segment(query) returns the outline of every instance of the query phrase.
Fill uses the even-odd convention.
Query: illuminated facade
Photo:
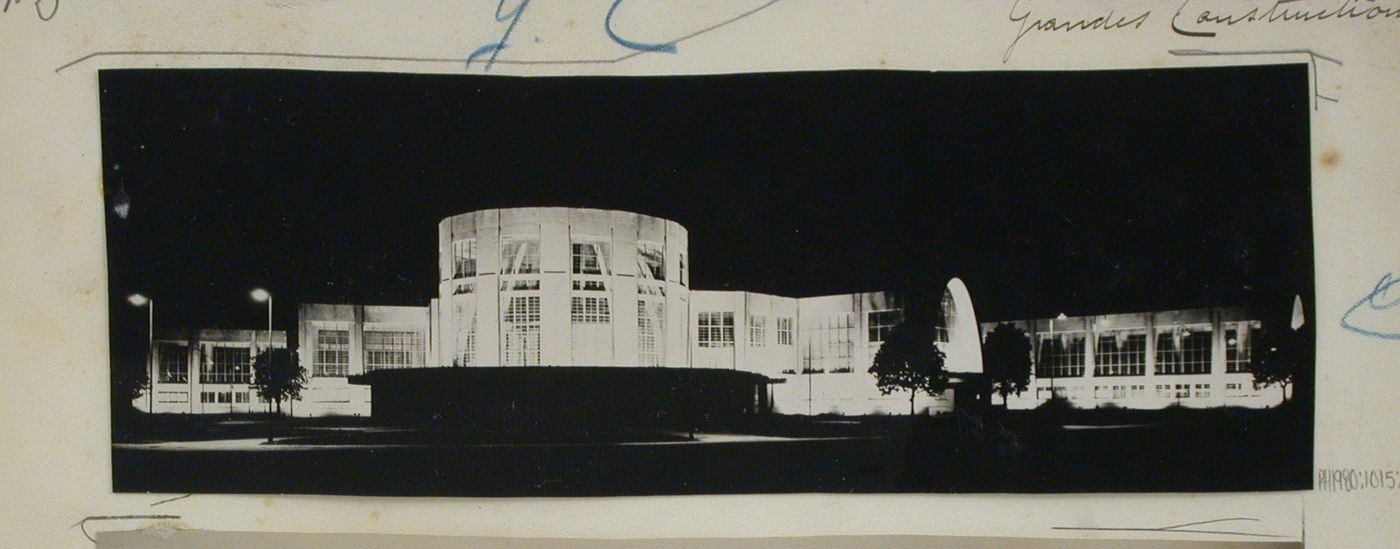
[[[438,225],[439,295],[429,306],[438,363],[453,366],[656,366],[683,367],[688,365],[687,319],[690,305],[686,230],[673,221],[627,212],[562,208],[521,208],[472,212],[447,218]]]
[[[1279,391],[1255,389],[1249,365],[1263,326],[1240,308],[1216,308],[1016,321],[1010,323],[1026,333],[1033,343],[1033,378],[1028,392],[1007,399],[1009,408],[1032,408],[1058,395],[1079,408],[1113,407],[1138,408],[1239,406],[1256,408],[1278,405],[1283,397]],[[995,328],[996,322],[982,325],[984,335]]]
[[[204,329],[192,331],[180,331],[161,334],[153,339],[149,365],[153,383],[151,392],[135,399],[133,403],[139,410],[146,411],[153,407],[156,413],[186,414],[193,413],[226,414],[265,411],[268,403],[259,399],[250,386],[253,359],[266,348],[286,348],[286,332],[280,331],[246,330]]]
[[[371,388],[349,383],[349,377],[384,369],[493,366],[714,368],[753,372],[771,379],[767,398],[775,412],[794,414],[898,414],[910,411],[908,392],[882,396],[868,371],[881,344],[910,308],[904,296],[884,291],[795,298],[739,291],[691,290],[687,230],[673,221],[628,212],[571,208],[517,208],[476,211],[446,218],[438,226],[438,295],[425,306],[301,304],[299,312],[297,353],[310,378],[300,400],[290,407],[296,416],[372,414]],[[1259,325],[1234,308],[1015,322],[1032,340],[1038,358],[1031,390],[1008,401],[1011,408],[1034,407],[1055,392],[1079,406],[1161,407],[1174,402],[1197,406],[1275,404],[1253,389],[1247,374],[1248,342]],[[936,344],[944,351],[953,387],[938,396],[918,395],[913,406],[921,413],[949,412],[957,400],[983,397],[967,384],[982,374],[981,339],[993,324],[979,325],[968,290],[960,279],[948,280],[934,315]],[[157,403],[157,411],[225,411],[173,401]],[[255,411],[252,403],[239,402],[230,411]]]

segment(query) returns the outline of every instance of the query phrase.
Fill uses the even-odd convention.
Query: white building
[[[741,291],[692,290],[688,281],[688,231],[673,221],[627,212],[569,208],[517,208],[478,211],[446,218],[438,225],[439,294],[421,307],[302,303],[299,310],[298,355],[310,378],[301,400],[291,407],[296,415],[370,415],[373,402],[369,387],[349,383],[347,377],[382,369],[445,366],[655,367],[736,369],[769,377],[774,412],[797,414],[839,414],[908,413],[908,394],[881,395],[868,369],[887,333],[903,320],[910,304],[890,291],[789,298]],[[1011,399],[1011,407],[1032,407],[1056,390],[1080,406],[1110,403],[1134,407],[1158,407],[1181,400],[1188,405],[1269,405],[1240,372],[1239,348],[1259,326],[1236,310],[1207,310],[1018,322],[1040,349],[1051,349],[1030,393]],[[937,344],[947,354],[947,367],[954,380],[968,380],[982,372],[981,333],[969,292],[961,280],[949,280],[938,308]],[[955,388],[936,397],[918,396],[914,407],[929,414],[951,410]],[[222,408],[189,406],[190,411],[218,411]]]
[[[1078,407],[1162,408],[1173,404],[1188,407],[1240,406],[1257,408],[1277,405],[1283,398],[1277,390],[1255,390],[1249,364],[1261,323],[1239,308],[1216,308],[1017,321],[1009,323],[1026,332],[1033,342],[1033,378],[1028,392],[1008,398],[1008,408],[1032,408],[1058,394]],[[985,323],[983,333],[989,333],[997,323]]]
[[[242,413],[265,411],[267,406],[250,387],[253,359],[266,348],[286,348],[286,332],[258,330],[228,330],[204,329],[195,331],[166,333],[154,338],[150,365],[153,390],[133,401],[139,410],[161,413]]]

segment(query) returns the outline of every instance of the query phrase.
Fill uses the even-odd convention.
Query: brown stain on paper
[[[1341,156],[1340,151],[1335,148],[1329,148],[1322,153],[1319,159],[1319,164],[1326,170],[1331,170],[1337,168],[1341,163]]]

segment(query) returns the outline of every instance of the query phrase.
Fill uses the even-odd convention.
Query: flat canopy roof
[[[683,378],[688,379],[743,381],[750,383],[768,383],[773,381],[761,374],[736,370],[704,368],[626,367],[551,366],[496,366],[492,367],[440,367],[384,369],[347,377],[350,384],[371,385],[408,382],[419,383],[438,381],[458,381],[466,379],[485,383],[514,381],[586,379],[595,382],[613,380],[635,383],[652,379],[657,381]]]

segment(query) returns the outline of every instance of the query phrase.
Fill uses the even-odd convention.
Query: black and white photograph
[[[692,76],[532,77],[250,69],[132,69],[99,71],[110,334],[112,487],[117,492],[541,497],[780,493],[1254,492],[1312,487],[1315,337],[1309,65],[1276,64],[1201,68],[1079,71],[823,71]]]

